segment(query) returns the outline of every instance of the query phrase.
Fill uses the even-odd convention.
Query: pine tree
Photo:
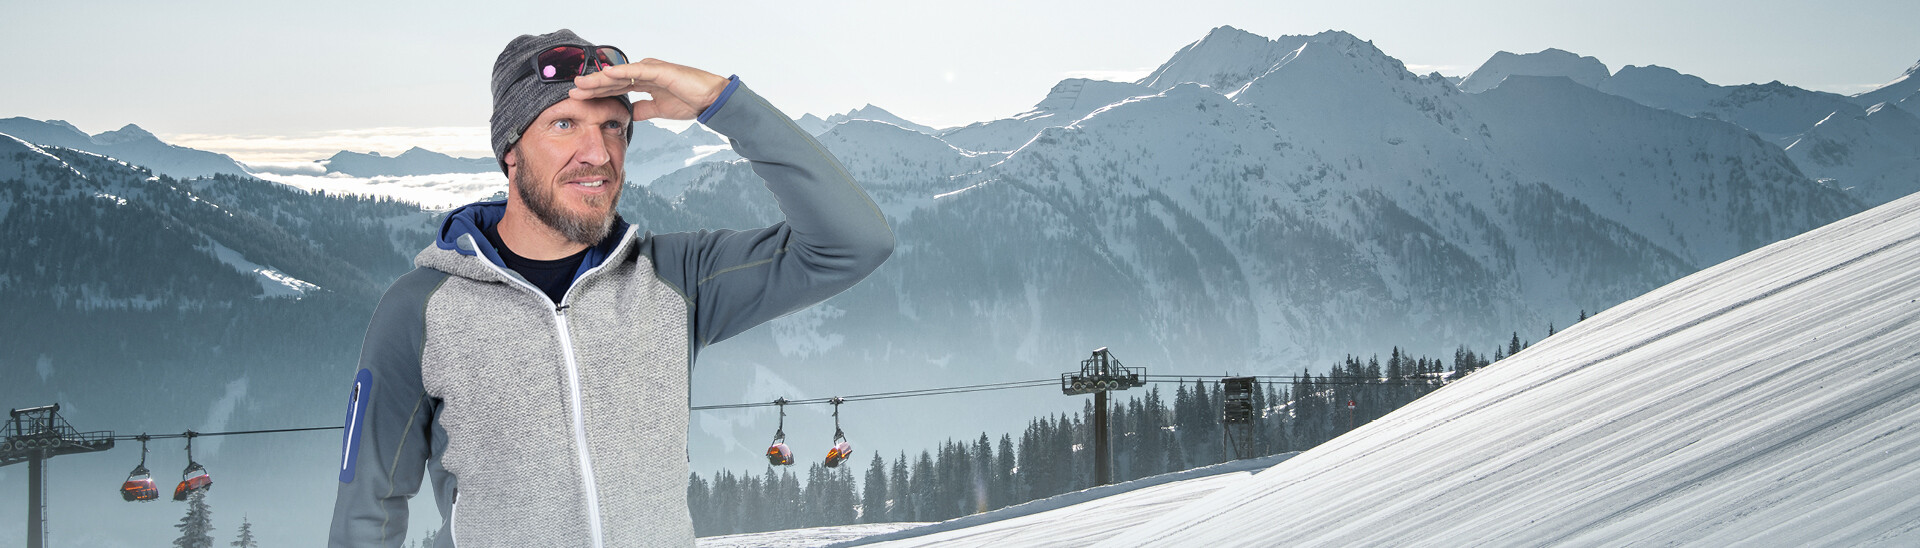
[[[1014,489],[1014,476],[1016,468],[1015,452],[1010,434],[1003,434],[998,446],[989,493],[989,506],[994,509],[1008,506],[1014,503],[1015,498]]]
[[[418,543],[419,548],[433,548],[435,545],[440,534],[440,529],[435,529],[427,531],[419,540]]]
[[[919,520],[911,502],[911,487],[908,464],[906,455],[903,450],[892,466],[891,471],[888,491],[892,501],[890,521],[899,522],[915,522]]]
[[[711,535],[713,528],[709,521],[713,513],[711,503],[713,495],[710,486],[698,473],[690,473],[688,485],[688,504],[697,536]]]
[[[829,526],[851,525],[857,521],[855,506],[859,499],[855,491],[855,483],[852,471],[849,466],[840,466],[830,473],[834,487],[832,491],[833,504],[826,513]]]
[[[934,507],[934,496],[937,489],[936,484],[934,467],[930,453],[924,450],[913,465],[909,488],[915,515],[921,520],[930,521],[936,521],[940,519]]]
[[[258,544],[254,539],[252,534],[250,521],[243,514],[243,522],[238,531],[238,538],[229,545],[241,548],[258,548]]]
[[[861,523],[880,523],[888,520],[887,503],[888,498],[887,487],[886,464],[876,450],[865,475],[862,497],[862,507],[860,519]]]
[[[1506,356],[1512,356],[1518,353],[1523,349],[1523,345],[1517,335],[1517,331],[1512,334],[1511,340],[1507,348]]]
[[[995,481],[993,475],[994,461],[992,443],[984,430],[974,444],[972,452],[973,462],[970,472],[972,479],[968,485],[972,496],[969,500],[967,514],[983,512],[992,509],[992,485]]]
[[[204,499],[206,491],[196,491],[189,496],[188,512],[175,527],[181,531],[181,536],[173,542],[173,546],[180,548],[211,548],[215,542],[210,533],[214,528],[211,524],[211,511]]]

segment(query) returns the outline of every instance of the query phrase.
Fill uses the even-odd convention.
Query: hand
[[[729,83],[728,79],[702,70],[650,58],[638,62],[607,67],[595,73],[575,78],[576,89],[570,91],[570,97],[582,100],[634,92],[648,93],[652,99],[633,101],[632,116],[635,122],[656,118],[683,120],[695,119],[714,102]]]

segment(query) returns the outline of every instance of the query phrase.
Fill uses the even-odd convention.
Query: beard
[[[570,242],[588,245],[597,244],[609,234],[615,217],[615,209],[620,193],[621,179],[612,164],[563,172],[553,180],[560,181],[586,176],[601,175],[606,177],[606,185],[617,185],[609,195],[588,197],[585,204],[599,211],[575,214],[565,211],[555,203],[556,185],[543,184],[525,171],[516,172],[513,182],[522,201],[541,223],[558,232]]]

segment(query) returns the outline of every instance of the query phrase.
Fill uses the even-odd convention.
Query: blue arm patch
[[[341,465],[339,478],[341,483],[351,483],[354,478],[360,438],[360,432],[364,427],[364,420],[368,405],[371,388],[372,375],[370,370],[361,368],[356,375],[349,401],[349,404],[343,436],[343,445]]]

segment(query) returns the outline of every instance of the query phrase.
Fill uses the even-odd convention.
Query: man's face
[[[569,98],[548,108],[529,126],[510,154],[509,173],[516,199],[531,211],[540,222],[557,231],[571,242],[592,245],[604,238],[610,229],[624,178],[623,168],[627,126],[631,123],[631,113],[610,97],[585,102]]]

